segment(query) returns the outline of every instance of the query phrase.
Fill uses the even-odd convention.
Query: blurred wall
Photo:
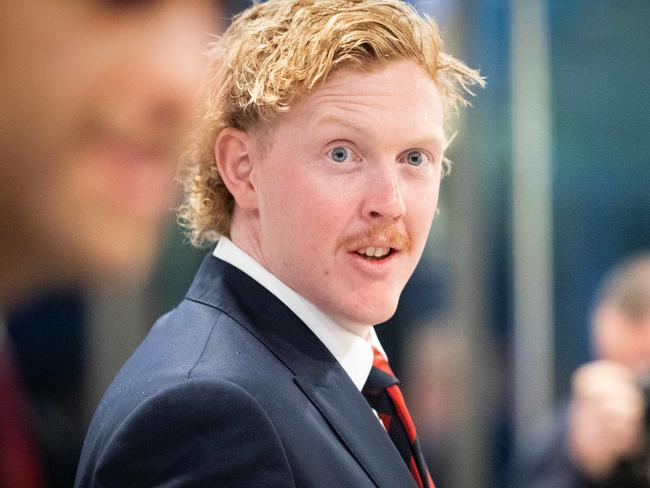
[[[607,268],[623,257],[650,246],[650,75],[650,2],[642,0],[575,0],[569,1],[551,0],[549,4],[552,61],[554,144],[553,150],[554,208],[555,302],[557,385],[560,392],[567,392],[569,372],[588,358],[588,316],[590,304],[598,281]]]

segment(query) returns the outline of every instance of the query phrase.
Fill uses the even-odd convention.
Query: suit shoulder
[[[293,486],[293,480],[280,438],[267,414],[254,397],[237,384],[221,379],[191,379],[161,391],[141,402],[110,435],[104,445],[95,447],[95,456],[81,461],[76,486],[149,486],[169,483],[175,480],[193,479],[192,486]],[[267,473],[264,480],[254,478],[262,472]]]

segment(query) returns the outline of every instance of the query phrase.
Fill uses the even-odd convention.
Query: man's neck
[[[234,246],[238,252],[243,253],[247,259],[253,261],[256,267],[260,267],[282,286],[291,291],[291,293],[295,294],[315,309],[330,322],[365,340],[370,337],[373,326],[373,324],[363,324],[351,323],[339,317],[329,315],[297,290],[286,283],[264,264],[263,259],[257,259],[256,256],[248,252],[245,246],[241,246],[230,237],[230,246]],[[259,278],[264,278],[251,276],[263,285],[268,288],[267,284],[261,282]]]

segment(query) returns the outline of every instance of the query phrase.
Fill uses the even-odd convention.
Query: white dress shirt
[[[369,326],[367,339],[358,336],[331,319],[310,302],[280,280],[226,237],[221,236],[213,252],[214,256],[234,266],[252,278],[269,291],[281,301],[296,315],[300,318],[328,349],[341,365],[357,387],[361,391],[366,381],[371,369],[373,361],[373,346],[385,354],[373,327]]]

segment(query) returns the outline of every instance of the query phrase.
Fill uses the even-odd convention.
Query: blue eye
[[[349,151],[347,148],[339,146],[332,149],[329,154],[332,160],[338,163],[342,163],[348,160],[349,156],[350,156]]]
[[[419,151],[410,151],[406,157],[406,161],[409,165],[416,166],[420,166],[426,163],[427,159],[426,155]]]

